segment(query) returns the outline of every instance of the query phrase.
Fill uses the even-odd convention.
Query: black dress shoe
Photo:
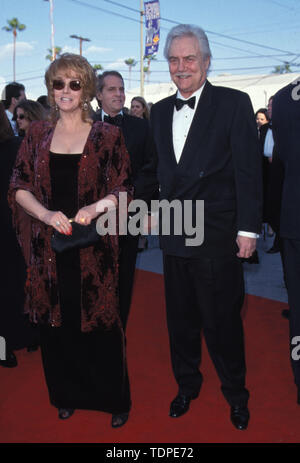
[[[234,426],[239,430],[243,430],[247,429],[248,423],[250,417],[249,412],[247,406],[232,406],[231,409],[231,420]]]
[[[198,395],[189,396],[182,394],[178,394],[175,399],[171,402],[169,416],[172,417],[179,417],[186,413],[189,409],[190,403],[191,400],[195,399]]]
[[[17,359],[13,351],[7,351],[6,354],[6,360],[0,360],[0,366],[7,367],[7,368],[11,368],[16,367],[18,363],[17,364]]]
[[[75,410],[70,408],[60,408],[59,407],[58,412],[59,419],[64,420],[70,418],[73,414]]]
[[[116,428],[123,426],[127,421],[129,416],[129,413],[122,413],[124,414],[120,414],[112,415],[111,427]]]

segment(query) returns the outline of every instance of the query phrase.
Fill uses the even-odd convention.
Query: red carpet
[[[190,412],[178,419],[168,418],[169,403],[178,391],[171,372],[165,314],[162,275],[138,270],[131,316],[128,328],[128,359],[133,405],[129,421],[124,427],[116,430],[110,427],[111,416],[103,413],[78,410],[68,421],[57,420],[57,410],[49,404],[41,363],[40,352],[28,353],[23,350],[17,352],[19,367],[12,369],[0,368],[0,443],[192,443],[295,443],[300,441],[300,407],[296,402],[296,392],[289,361],[288,322],[281,317],[282,303],[248,295],[243,312],[245,331],[248,375],[247,386],[251,395],[249,405],[251,417],[248,431],[236,431],[229,420],[229,408],[220,390],[220,385],[212,364],[204,347],[202,367],[204,382],[199,398],[192,402]]]

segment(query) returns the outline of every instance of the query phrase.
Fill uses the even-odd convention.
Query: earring
[[[87,99],[83,104],[83,110],[86,111],[88,110],[88,104]]]

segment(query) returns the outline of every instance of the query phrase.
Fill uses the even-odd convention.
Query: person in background
[[[16,82],[13,82],[5,86],[3,93],[3,103],[5,107],[6,114],[10,122],[15,135],[18,136],[18,131],[16,123],[13,119],[14,112],[15,108],[18,103],[26,98],[24,85]]]
[[[150,164],[154,156],[154,144],[148,121],[142,118],[138,118],[124,112],[125,94],[125,90],[124,81],[122,75],[116,71],[107,71],[98,76],[97,95],[98,104],[101,108],[96,114],[96,120],[104,121],[121,128],[124,136],[126,147],[130,157],[132,173],[132,179],[134,187],[134,199],[145,199],[144,179],[141,178],[140,174],[145,165]],[[129,315],[133,288],[135,269],[139,240],[139,236],[129,235],[119,237],[120,250],[119,265],[120,312],[120,316],[125,330]]]
[[[148,105],[146,101],[143,97],[137,96],[133,98],[132,97],[131,103],[130,114],[137,117],[142,118],[149,120],[150,118],[150,113]]]
[[[299,219],[300,197],[299,181],[300,175],[299,141],[300,135],[300,107],[299,86],[300,78],[280,90],[275,94],[273,102],[273,129],[275,145],[275,150],[283,165],[283,184],[281,202],[280,227],[280,236],[283,242],[283,256],[289,307],[290,343],[290,358],[294,377],[294,381],[297,389],[297,402],[300,406],[300,350],[299,346],[300,334],[300,223]]]
[[[260,108],[257,112],[256,110],[255,116],[258,129],[259,130],[261,126],[268,123],[270,119],[269,120],[268,111],[266,108]]]
[[[42,120],[46,120],[46,113],[42,105],[35,101],[26,99],[18,103],[16,107],[15,107],[13,120],[17,122],[18,131],[20,136],[24,136],[28,133],[30,126],[33,121]]]
[[[271,166],[273,158],[274,150],[274,142],[272,128],[272,106],[273,96],[269,97],[267,113],[269,120],[267,123],[262,125],[259,130],[260,134],[260,143],[262,156],[263,174],[263,222],[267,224],[268,235],[273,237],[274,231],[270,224],[270,207],[272,199],[268,193],[270,190],[270,180]],[[279,238],[278,234],[275,234],[273,244],[269,250],[265,251],[269,254],[277,253],[280,252],[280,245]]]
[[[50,115],[50,111],[51,109],[49,104],[47,95],[40,95],[42,96],[38,97],[36,101],[41,104],[46,112],[47,116]]]
[[[1,228],[1,258],[4,265],[1,275],[0,283],[1,293],[0,316],[0,335],[6,340],[6,360],[0,360],[0,365],[6,367],[12,367],[17,366],[17,359],[14,350],[26,347],[29,352],[37,349],[38,339],[38,331],[28,324],[23,314],[24,308],[24,287],[26,276],[26,269],[24,259],[13,228],[12,223],[11,211],[8,205],[7,196],[9,183],[15,161],[21,142],[21,138],[15,136],[10,123],[6,115],[3,104],[0,101],[0,147],[1,159],[0,182],[1,189],[0,200]]]
[[[19,151],[9,190],[9,202],[12,207],[15,227],[24,252],[27,256],[28,274],[26,286],[26,309],[32,321],[40,325],[42,359],[51,404],[58,409],[58,418],[67,419],[78,409],[98,410],[112,414],[111,425],[117,427],[124,425],[128,419],[131,402],[126,360],[124,333],[118,310],[118,237],[111,234],[100,236],[98,242],[83,248],[76,247],[56,254],[51,247],[51,237],[55,231],[71,238],[72,228],[69,219],[86,227],[108,208],[114,210],[118,205],[120,192],[126,193],[129,202],[132,196],[129,157],[120,130],[110,125],[91,121],[91,103],[96,91],[96,78],[94,70],[84,57],[73,54],[65,53],[51,63],[45,75],[51,112],[51,121],[36,121],[32,123]],[[25,220],[29,225],[30,234],[22,232],[22,225]]]

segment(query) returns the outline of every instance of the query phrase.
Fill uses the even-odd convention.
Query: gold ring
[[[86,222],[85,221],[85,218],[81,218],[80,221],[82,223]]]

